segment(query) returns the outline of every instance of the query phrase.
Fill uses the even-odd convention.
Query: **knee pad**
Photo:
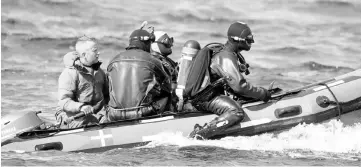
[[[230,117],[239,117],[239,118],[241,122],[244,118],[244,114],[245,116],[244,111],[242,108],[238,109],[232,110],[226,114],[230,115]]]

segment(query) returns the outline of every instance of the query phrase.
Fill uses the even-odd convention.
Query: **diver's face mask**
[[[168,35],[164,35],[166,36],[162,39],[158,41],[155,41],[155,43],[163,44],[166,48],[171,48],[173,45],[174,41],[173,37],[169,37]]]
[[[252,45],[252,43],[256,42],[254,40],[254,38],[252,34],[248,34],[250,35],[246,36],[246,38],[243,38],[235,36],[231,36],[231,37],[234,41],[238,42],[238,43],[240,50],[244,50],[249,51]]]
[[[253,45],[251,44],[255,42],[254,39],[254,38],[252,34],[248,35],[244,40],[244,42],[248,45]]]
[[[154,42],[155,40],[154,36],[152,35],[148,36],[137,36],[133,37],[133,40],[136,40],[144,42]]]

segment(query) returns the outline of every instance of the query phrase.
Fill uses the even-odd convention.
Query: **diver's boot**
[[[244,117],[243,112],[242,113],[238,112],[227,112],[218,117],[213,120],[208,124],[205,124],[202,128],[201,126],[197,124],[194,126],[194,130],[190,133],[189,137],[199,139],[209,139],[219,134],[225,130],[229,127],[242,121]]]
[[[201,140],[206,139],[201,135],[199,135],[201,130],[203,130],[207,125],[207,123],[206,123],[202,126],[198,125],[200,124],[195,124],[194,129],[189,135],[190,138],[194,138],[198,140]]]
[[[139,114],[141,118],[142,117],[156,114],[162,114],[165,110],[168,100],[168,97],[164,97],[164,98],[159,99],[152,103],[150,106],[142,108],[138,111],[138,116]]]
[[[167,106],[168,102],[168,97],[164,97],[162,98],[157,100],[150,105],[153,107],[155,113],[160,114],[164,112]]]
[[[216,118],[217,119],[213,120],[208,124],[206,123],[203,127],[198,124],[197,123],[194,127],[194,129],[189,136],[192,138],[195,138],[199,140],[205,139],[209,139],[211,137],[216,135],[225,130],[228,126],[225,126],[228,124],[228,120],[224,120],[220,121]]]

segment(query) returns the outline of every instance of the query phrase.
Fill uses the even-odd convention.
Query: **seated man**
[[[110,62],[107,68],[109,82],[110,100],[107,109],[107,121],[114,121],[128,119],[134,119],[158,113],[163,112],[171,90],[170,78],[163,68],[162,63],[159,59],[153,57],[150,53],[151,42],[154,42],[154,37],[153,32],[149,33],[148,31],[143,29],[144,25],[141,28],[136,30],[131,33],[129,41],[129,45],[124,52],[115,56]]]
[[[174,37],[169,37],[167,33],[162,31],[155,31],[154,33],[155,39],[155,43],[154,41],[151,45],[151,53],[154,57],[159,59],[162,63],[164,68],[167,73],[171,78],[171,82],[172,92],[173,96],[175,93],[175,89],[177,85],[178,68],[177,66],[178,64],[170,58],[169,57],[170,54],[172,54],[173,38]],[[169,98],[171,98],[173,102],[172,106],[175,107],[175,103],[176,98],[172,97]],[[175,108],[168,108],[171,106],[169,105],[170,106],[166,109],[171,110]],[[168,101],[171,102],[171,100]]]
[[[67,53],[64,57],[65,68],[61,74],[58,81],[59,86],[58,91],[58,110],[56,114],[56,118],[61,124],[61,128],[74,128],[95,123],[97,123],[98,119],[95,114],[99,112],[107,102],[109,98],[105,72],[100,68],[101,62],[98,61],[99,55],[97,44],[94,39],[84,36],[79,38],[75,46],[76,51]],[[82,111],[86,116],[66,123],[67,119],[76,115]]]
[[[211,83],[221,78],[225,78],[225,83],[231,92],[239,96],[262,100],[266,102],[270,99],[271,95],[267,89],[260,87],[256,87],[247,82],[242,73],[248,74],[249,73],[247,65],[243,57],[239,52],[244,50],[249,51],[254,40],[251,30],[246,23],[236,22],[229,27],[227,35],[228,36],[228,40],[224,46],[212,56],[210,66],[210,71]],[[227,128],[241,122],[244,117],[244,112],[241,106],[234,100],[228,96],[222,95],[224,91],[223,87],[219,87],[211,91],[211,95],[207,94],[207,99],[202,99],[193,104],[198,110],[211,112],[217,114],[219,116],[203,127],[195,126],[195,130],[189,135],[193,138],[196,135],[206,138],[210,138],[218,134]]]
[[[178,70],[177,69],[177,63],[170,58],[168,56],[173,53],[172,52],[173,41],[173,37],[169,37],[167,33],[162,31],[155,31],[154,33],[155,39],[155,43],[154,41],[151,45],[151,54],[155,57],[161,60],[163,65],[164,66],[167,73],[171,76],[172,86],[172,88],[176,86]]]

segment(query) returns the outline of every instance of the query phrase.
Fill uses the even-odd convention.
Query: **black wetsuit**
[[[215,81],[221,78],[226,78],[226,84],[236,95],[245,97],[249,97],[262,100],[266,99],[268,91],[264,88],[252,86],[243,76],[239,62],[237,50],[235,46],[227,42],[221,51],[213,55],[211,62],[210,68],[211,74],[211,81]],[[244,112],[240,104],[228,96],[223,95],[224,89],[219,87],[215,89],[212,93],[214,94],[211,99],[204,101],[200,101],[192,105],[199,110],[204,111],[211,112],[220,116],[213,120],[206,126],[201,130],[195,130],[191,135],[192,138],[196,133],[204,138],[210,138],[215,135],[229,127],[242,121],[244,117]]]

